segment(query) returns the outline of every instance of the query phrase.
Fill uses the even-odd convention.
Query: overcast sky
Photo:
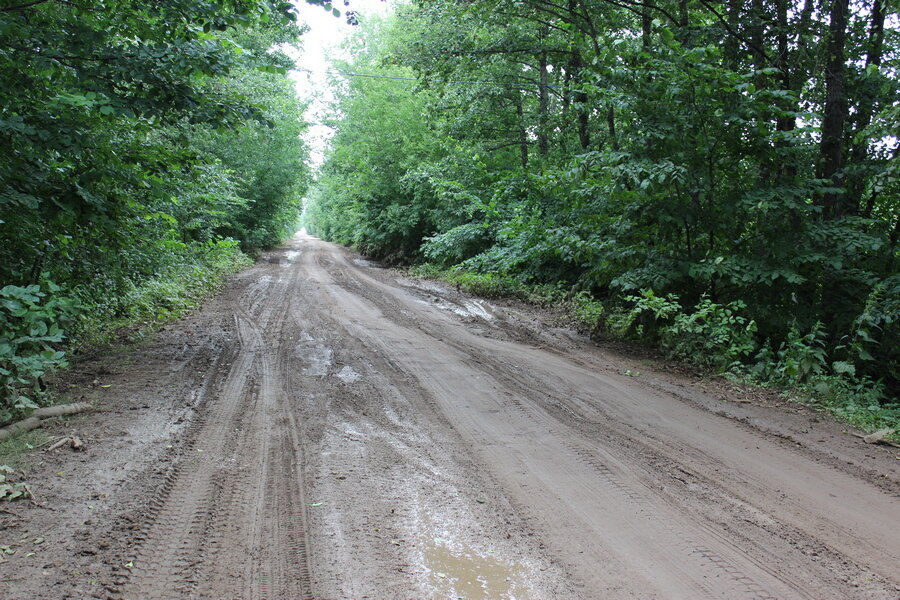
[[[324,149],[331,134],[330,128],[321,124],[325,109],[335,100],[329,87],[326,73],[331,58],[344,57],[339,48],[342,41],[354,31],[354,26],[348,25],[344,17],[337,18],[330,12],[318,6],[312,6],[301,0],[296,0],[295,4],[301,20],[309,26],[309,31],[302,36],[302,51],[294,57],[298,69],[291,74],[300,98],[311,103],[305,117],[311,126],[305,137],[311,148],[311,155],[314,168],[320,166]],[[337,0],[334,6],[342,11],[355,10],[360,16],[360,27],[364,27],[366,14],[383,14],[390,10],[390,3],[379,0],[351,0],[351,4],[345,8],[342,0]]]

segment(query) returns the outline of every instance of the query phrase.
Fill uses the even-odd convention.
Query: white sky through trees
[[[296,63],[296,69],[291,74],[300,98],[309,103],[305,117],[310,126],[304,138],[309,145],[312,166],[315,171],[323,163],[325,149],[333,129],[322,123],[335,100],[330,86],[328,71],[332,59],[337,56],[346,58],[339,45],[358,27],[365,27],[366,15],[385,14],[391,9],[391,3],[381,0],[353,0],[349,6],[344,6],[342,0],[337,0],[334,6],[342,11],[352,10],[358,12],[360,25],[354,26],[348,25],[344,16],[338,17],[318,6],[311,5],[302,0],[297,0],[295,4],[301,21],[310,28],[301,38],[302,45],[299,52],[288,51]]]

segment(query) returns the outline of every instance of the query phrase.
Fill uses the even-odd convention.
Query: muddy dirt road
[[[8,598],[247,599],[477,598],[894,599],[900,597],[900,489],[897,450],[864,445],[832,422],[801,409],[741,401],[592,346],[563,330],[547,329],[523,309],[501,308],[433,284],[411,281],[309,236],[299,235],[232,281],[202,312],[170,326],[146,344],[82,363],[71,378],[74,395],[97,401],[103,412],[58,424],[54,435],[78,434],[88,441],[86,452],[59,451],[35,455],[28,475],[40,506],[15,505],[0,520],[0,542],[18,549],[0,565],[0,595]]]

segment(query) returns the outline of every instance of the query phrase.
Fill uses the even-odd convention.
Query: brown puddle
[[[521,599],[528,597],[524,580],[524,571],[520,565],[507,563],[494,556],[484,556],[471,551],[465,547],[458,549],[451,547],[445,539],[423,540],[422,546],[430,583],[437,589],[453,598],[466,600]]]

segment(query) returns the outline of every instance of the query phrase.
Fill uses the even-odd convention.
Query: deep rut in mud
[[[168,599],[178,597],[311,598],[308,566],[303,487],[303,457],[295,417],[287,403],[291,395],[280,345],[270,343],[283,337],[288,324],[283,311],[296,282],[291,278],[270,283],[262,292],[254,285],[234,303],[238,353],[222,383],[209,391],[213,398],[203,402],[207,409],[187,434],[184,464],[172,472],[147,517],[148,529],[129,564],[135,565],[122,592],[126,598]]]
[[[108,363],[104,421],[80,421],[69,427],[97,427],[106,437],[80,463],[61,455],[48,456],[44,469],[48,499],[74,497],[70,507],[52,512],[32,509],[15,528],[52,540],[31,564],[16,556],[1,567],[29,576],[6,578],[1,589],[8,598],[108,597],[133,599],[548,598],[896,599],[900,594],[900,500],[896,452],[850,442],[833,423],[812,418],[789,432],[784,426],[802,418],[763,407],[712,399],[674,375],[624,376],[626,360],[532,322],[520,311],[465,297],[439,285],[409,280],[309,236],[300,235],[241,275],[201,312],[163,333],[132,360]],[[71,489],[51,477],[64,469],[85,478],[84,489]]]

